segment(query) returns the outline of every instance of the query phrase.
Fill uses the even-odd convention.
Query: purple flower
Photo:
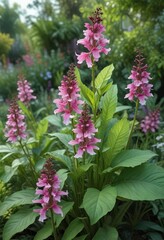
[[[147,97],[153,96],[151,92],[152,84],[149,84],[150,74],[151,73],[147,72],[147,65],[144,65],[144,59],[140,52],[138,52],[138,53],[135,60],[136,65],[134,66],[129,77],[129,79],[132,79],[132,83],[127,85],[127,88],[125,89],[129,89],[129,93],[125,95],[125,98],[127,98],[131,101],[135,100],[133,99],[138,99],[141,105],[145,105]]]
[[[18,91],[18,97],[20,101],[27,105],[29,104],[29,103],[32,99],[36,99],[36,96],[33,95],[33,91],[30,86],[30,84],[26,79],[25,81],[24,77],[20,76],[19,79],[18,83],[17,81],[18,89],[17,87]]]
[[[40,216],[39,221],[43,222],[47,217],[46,214],[49,209],[52,209],[55,214],[59,214],[63,217],[63,213],[61,208],[62,207],[57,204],[61,201],[61,197],[65,195],[68,195],[68,192],[62,191],[60,189],[60,181],[58,176],[53,168],[53,164],[52,164],[51,160],[47,160],[44,166],[39,179],[38,178],[36,193],[40,198],[32,201],[35,203],[36,203],[40,204],[42,208],[38,209],[35,209],[34,211],[39,213]]]
[[[110,48],[106,49],[106,44],[109,43],[109,40],[105,39],[102,33],[105,31],[105,27],[101,24],[102,20],[101,15],[102,15],[101,8],[97,8],[93,15],[94,16],[89,17],[90,21],[91,19],[91,24],[87,23],[85,23],[86,30],[83,31],[85,36],[84,38],[77,41],[77,44],[81,44],[88,50],[87,52],[83,52],[80,54],[79,55],[77,54],[78,63],[80,64],[85,61],[89,69],[90,68],[91,68],[93,64],[93,61],[98,61],[100,57],[100,53],[108,54],[108,53],[110,50]]]
[[[9,112],[8,116],[7,114],[7,119],[8,119],[6,123],[5,130],[5,136],[9,139],[6,141],[12,142],[12,143],[17,141],[21,139],[25,139],[27,137],[26,130],[26,125],[24,121],[25,117],[22,113],[20,109],[19,108],[18,103],[17,105],[16,100],[13,100],[10,105]]]
[[[59,88],[59,93],[58,95],[62,97],[58,99],[53,100],[55,101],[53,102],[57,105],[57,109],[53,112],[56,114],[57,113],[62,113],[63,118],[64,120],[64,124],[68,125],[70,123],[70,119],[73,118],[73,112],[75,112],[79,114],[81,113],[81,109],[80,111],[79,107],[83,102],[83,101],[78,99],[80,95],[79,92],[80,91],[78,87],[74,72],[74,65],[71,65],[69,70],[67,76],[64,76],[63,79]]]
[[[144,133],[151,132],[155,132],[159,127],[160,120],[159,119],[160,117],[160,113],[159,109],[157,109],[153,111],[150,111],[146,117],[141,121],[141,126],[140,124],[141,129]]]
[[[69,144],[74,145],[78,145],[78,149],[77,154],[73,157],[77,158],[82,157],[82,156],[84,152],[88,152],[91,155],[97,154],[94,152],[94,148],[98,150],[100,148],[96,146],[96,143],[100,142],[101,140],[94,137],[97,130],[94,126],[93,122],[92,122],[87,109],[85,105],[84,107],[84,110],[82,111],[81,116],[78,121],[78,123],[73,131],[76,135],[76,136],[75,140],[71,140],[69,143]]]

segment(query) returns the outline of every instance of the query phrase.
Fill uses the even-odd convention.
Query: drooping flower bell
[[[72,64],[67,74],[67,76],[63,76],[63,79],[61,83],[61,86],[59,86],[59,94],[58,94],[61,98],[53,100],[55,101],[53,102],[57,105],[57,109],[53,112],[56,114],[57,113],[62,113],[64,124],[67,125],[70,123],[71,117],[72,119],[74,115],[72,114],[76,113],[80,114],[82,110],[78,107],[84,102],[78,98],[80,97],[79,90],[74,72],[74,70],[75,66]]]
[[[155,132],[159,127],[160,119],[160,111],[161,110],[157,109],[153,111],[150,111],[147,116],[145,116],[145,117],[141,122],[140,126],[142,131],[145,133],[151,132]]]
[[[37,203],[41,205],[41,207],[42,208],[33,210],[38,213],[39,213],[40,217],[39,216],[39,221],[43,222],[47,217],[46,215],[48,210],[52,209],[55,214],[59,214],[63,217],[63,213],[60,205],[57,203],[61,201],[61,197],[65,195],[69,195],[67,191],[61,191],[60,189],[60,185],[61,181],[60,181],[58,176],[53,168],[53,165],[50,159],[48,159],[45,164],[41,172],[40,178],[38,180],[37,184],[36,195],[40,195],[38,196],[41,198],[33,200],[33,203]]]
[[[7,141],[14,143],[15,142],[26,138],[27,137],[26,130],[25,117],[22,113],[22,112],[19,107],[16,101],[17,100],[13,100],[10,105],[9,110],[9,114],[7,115],[7,119],[8,119],[6,123],[5,130],[5,135],[8,139]]]
[[[135,64],[132,69],[131,74],[128,79],[132,79],[132,83],[128,85],[126,89],[129,89],[129,93],[125,95],[125,98],[127,98],[131,101],[138,99],[141,105],[145,105],[146,103],[146,99],[151,96],[153,96],[151,92],[152,86],[154,85],[150,84],[149,85],[150,74],[151,73],[147,72],[147,65],[144,64],[144,59],[140,51],[139,50],[135,60]]]
[[[19,81],[17,83],[18,89],[17,87],[18,93],[18,99],[26,105],[30,104],[29,103],[32,99],[36,99],[36,96],[33,95],[33,90],[31,88],[30,83],[26,80],[25,80],[23,76],[19,76]]]
[[[106,44],[110,41],[105,38],[104,37],[102,33],[105,31],[105,27],[102,24],[102,14],[101,8],[97,8],[95,12],[94,11],[93,16],[90,16],[89,19],[91,20],[91,24],[87,23],[85,23],[86,30],[83,31],[85,36],[84,38],[77,41],[77,44],[81,44],[88,50],[87,52],[83,52],[80,54],[79,55],[77,54],[78,63],[80,64],[85,61],[89,69],[90,68],[91,68],[93,64],[94,61],[98,61],[100,57],[100,54],[103,53],[107,55],[110,50],[110,48],[106,48]]]
[[[87,108],[86,105],[85,105],[77,124],[76,125],[75,129],[73,129],[73,131],[76,135],[75,140],[71,140],[69,143],[69,144],[74,145],[78,145],[78,149],[77,154],[73,157],[77,158],[82,157],[84,152],[88,152],[91,155],[97,154],[94,151],[94,149],[97,149],[98,151],[99,147],[95,145],[97,144],[96,143],[100,142],[101,140],[95,137],[95,133],[97,132],[97,129],[95,128],[90,116]]]

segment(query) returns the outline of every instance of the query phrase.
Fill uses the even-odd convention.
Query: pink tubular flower
[[[82,157],[82,156],[84,152],[88,152],[90,155],[94,155],[95,154],[94,149],[100,149],[95,144],[101,141],[101,140],[94,137],[94,136],[97,131],[97,130],[94,126],[93,121],[92,123],[91,118],[88,113],[88,111],[85,106],[84,109],[81,114],[81,116],[78,121],[79,123],[77,124],[75,129],[73,129],[73,131],[76,135],[76,136],[75,140],[71,140],[69,143],[69,144],[74,145],[79,145],[79,147],[77,153],[74,157],[77,158]]]
[[[63,213],[61,208],[62,207],[57,204],[61,201],[61,196],[68,195],[68,192],[62,191],[60,189],[60,181],[54,169],[53,170],[53,165],[51,161],[52,160],[47,160],[44,166],[39,179],[38,180],[37,185],[36,194],[40,196],[40,198],[32,201],[35,203],[37,203],[41,204],[42,209],[35,209],[34,211],[39,213],[40,215],[39,221],[43,222],[47,217],[46,214],[49,209],[52,209],[55,214],[59,214],[63,217]]]
[[[125,95],[125,98],[127,98],[131,101],[133,101],[135,98],[138,99],[141,105],[145,105],[147,97],[153,96],[151,93],[152,84],[149,84],[150,75],[151,74],[146,71],[147,69],[147,65],[144,65],[143,61],[145,60],[139,51],[137,56],[135,60],[136,66],[133,66],[133,68],[129,77],[129,79],[132,79],[133,81],[130,85],[129,83],[126,89],[129,89],[129,93]]]
[[[17,141],[18,140],[25,139],[27,136],[26,131],[26,125],[24,121],[25,117],[22,113],[17,104],[15,100],[13,100],[10,105],[9,112],[9,114],[7,116],[8,119],[6,123],[5,131],[5,135],[8,139],[8,141],[13,143]]]
[[[74,66],[72,63],[68,72],[67,76],[64,76],[60,86],[59,89],[59,93],[58,95],[62,97],[59,99],[55,99],[54,102],[57,106],[57,108],[54,112],[55,114],[58,113],[63,113],[62,115],[64,120],[64,124],[68,125],[70,123],[70,119],[74,117],[73,116],[72,113],[75,112],[79,114],[81,113],[81,109],[80,111],[79,106],[80,105],[84,102],[83,101],[78,99],[80,95],[79,92],[80,91],[78,87],[74,72]]]
[[[159,127],[160,119],[159,121],[160,116],[160,112],[159,109],[156,109],[156,110],[149,112],[147,116],[141,121],[141,129],[144,133],[151,132],[155,132]]]
[[[25,81],[24,77],[20,76],[19,79],[18,83],[17,81],[18,89],[17,87],[18,91],[18,97],[20,101],[27,105],[29,104],[29,103],[32,99],[36,99],[36,95],[35,97],[32,93],[34,92],[33,91],[30,86],[30,84],[26,79]]]
[[[105,27],[101,24],[102,20],[101,15],[102,15],[101,8],[97,8],[93,15],[94,16],[89,17],[90,21],[91,19],[92,24],[86,23],[85,24],[86,30],[83,31],[85,36],[84,38],[77,41],[77,44],[81,44],[89,51],[87,52],[83,52],[80,54],[79,55],[77,54],[78,63],[80,64],[85,61],[89,69],[90,68],[91,68],[93,64],[93,61],[98,61],[100,57],[100,53],[108,54],[108,53],[110,50],[110,48],[105,48],[107,43],[109,43],[109,40],[105,39],[102,33],[105,31]]]

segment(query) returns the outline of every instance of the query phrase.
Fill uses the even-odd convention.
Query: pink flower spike
[[[160,120],[160,111],[161,110],[157,109],[153,111],[149,111],[147,116],[144,116],[146,117],[142,120],[140,125],[141,129],[144,133],[151,132],[156,132],[154,131],[158,130],[160,121],[159,118]]]
[[[89,68],[91,68],[93,66],[93,62],[96,61],[96,62],[99,60],[100,56],[101,53],[108,54],[108,53],[110,50],[110,48],[106,48],[106,44],[110,43],[109,42],[109,40],[105,38],[104,37],[102,33],[105,31],[105,27],[102,24],[102,14],[101,8],[97,8],[93,15],[89,17],[91,24],[89,23],[85,23],[84,27],[85,25],[86,30],[83,31],[84,35],[84,38],[77,41],[77,44],[80,44],[84,46],[87,50],[87,52],[81,52],[80,54],[76,54],[77,56],[78,64],[80,64],[84,62],[85,61],[88,67]]]
[[[36,99],[36,96],[33,95],[33,91],[30,86],[30,83],[26,80],[25,80],[23,76],[19,76],[19,81],[17,82],[18,88],[17,87],[18,91],[18,99],[26,105],[28,105],[31,100]]]
[[[62,211],[61,206],[58,205],[58,202],[60,202],[62,196],[68,195],[68,192],[66,191],[61,191],[60,188],[60,181],[55,171],[54,169],[53,171],[53,165],[51,161],[52,160],[47,160],[44,166],[37,184],[40,188],[38,189],[36,189],[36,194],[41,198],[33,200],[33,203],[37,203],[41,205],[42,208],[40,209],[35,209],[34,212],[38,212],[40,216],[39,221],[43,222],[47,217],[46,214],[48,210],[52,209],[55,214],[59,214],[62,216],[63,216],[63,212]]]
[[[82,157],[84,152],[88,152],[91,155],[97,154],[94,151],[94,149],[99,149],[95,144],[101,141],[101,140],[94,137],[97,130],[94,126],[93,122],[92,122],[87,109],[85,105],[84,108],[78,121],[78,123],[73,131],[76,135],[76,137],[75,139],[70,141],[69,144],[72,145],[78,145],[78,149],[77,152],[74,157],[76,158],[80,158]]]
[[[74,113],[80,114],[81,112],[80,106],[83,102],[83,101],[79,99],[80,94],[79,93],[80,89],[78,87],[74,71],[75,66],[72,64],[67,74],[67,76],[64,76],[60,86],[59,87],[59,91],[58,95],[62,97],[61,98],[55,99],[54,102],[56,104],[57,108],[54,112],[55,114],[60,113],[62,113],[63,121],[65,125],[67,125],[72,121],[70,120],[74,117]]]
[[[16,101],[17,100],[13,100],[10,105],[9,112],[8,116],[7,114],[8,121],[6,122],[5,131],[4,129],[5,135],[8,139],[7,141],[14,143],[15,142],[26,138],[27,137],[26,130],[26,125],[24,121],[25,117],[22,113],[22,112],[19,107]]]
[[[147,65],[144,65],[144,59],[140,51],[139,51],[137,56],[136,57],[135,61],[136,65],[134,65],[130,75],[128,79],[132,79],[132,83],[128,85],[126,89],[129,89],[129,93],[125,95],[125,98],[127,98],[131,101],[135,100],[133,99],[138,99],[140,104],[143,105],[145,105],[148,97],[152,96],[151,89],[153,85],[151,84],[149,84],[150,75],[151,74],[146,71],[147,69]]]

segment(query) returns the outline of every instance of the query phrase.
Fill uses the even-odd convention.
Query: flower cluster
[[[153,111],[148,113],[148,115],[141,121],[141,125],[140,125],[142,130],[144,133],[151,132],[155,132],[159,127],[160,119],[159,121],[160,116],[160,112],[159,109],[157,109]]]
[[[37,185],[36,194],[40,196],[40,199],[33,200],[34,203],[38,203],[41,204],[42,208],[40,209],[35,209],[34,211],[39,213],[40,215],[39,221],[43,222],[47,217],[46,214],[48,210],[52,209],[55,214],[59,214],[63,217],[63,213],[61,208],[62,207],[57,204],[61,201],[61,196],[68,195],[68,192],[62,191],[60,189],[60,181],[58,176],[53,168],[53,164],[52,164],[51,160],[47,160],[44,166],[39,179],[38,180]]]
[[[10,105],[9,112],[8,116],[7,114],[7,119],[8,119],[6,123],[5,130],[5,135],[8,139],[8,141],[13,143],[17,141],[18,140],[25,139],[27,137],[26,130],[26,125],[24,121],[25,117],[22,113],[20,109],[19,108],[18,103],[17,105],[16,100],[13,100]]]
[[[94,137],[97,130],[94,126],[93,122],[92,122],[87,109],[85,105],[84,108],[78,121],[78,123],[73,131],[76,135],[76,136],[75,140],[71,140],[69,143],[69,144],[74,145],[79,145],[79,147],[77,153],[74,157],[77,158],[82,157],[84,152],[88,152],[90,155],[94,155],[95,154],[94,149],[100,149],[95,144],[101,141],[101,140]]]
[[[87,52],[83,52],[80,54],[79,55],[77,54],[78,63],[81,64],[85,60],[88,67],[89,68],[91,68],[93,64],[94,61],[98,61],[100,57],[100,53],[108,54],[108,53],[110,50],[110,48],[105,48],[106,44],[110,41],[105,38],[104,37],[102,33],[105,31],[105,27],[101,24],[102,20],[101,16],[102,16],[101,8],[96,8],[98,9],[94,12],[93,16],[89,17],[90,21],[91,19],[91,24],[87,23],[85,23],[86,30],[82,31],[84,32],[84,38],[77,41],[77,44],[81,44],[89,51]]]
[[[128,84],[127,89],[129,89],[129,93],[125,95],[125,98],[128,98],[131,102],[132,100],[133,102],[134,98],[138,99],[141,105],[145,105],[146,101],[147,98],[153,95],[151,93],[152,84],[149,84],[150,74],[151,73],[147,72],[147,65],[144,65],[144,59],[140,52],[138,52],[138,53],[135,60],[136,65],[134,65],[130,75],[128,79],[132,79],[134,81],[130,84]]]
[[[29,104],[29,103],[32,99],[36,99],[36,96],[33,95],[33,91],[30,86],[30,84],[27,80],[26,81],[22,75],[21,77],[20,75],[19,80],[17,83],[18,89],[17,87],[18,93],[18,97],[20,101],[27,105]]]
[[[74,117],[73,116],[72,113],[75,112],[79,114],[81,113],[81,109],[80,111],[79,107],[83,102],[83,101],[78,99],[80,95],[79,92],[80,91],[77,84],[76,78],[74,72],[74,65],[72,64],[67,74],[67,76],[64,76],[60,86],[59,87],[59,93],[58,95],[62,97],[59,99],[55,99],[54,102],[57,106],[57,108],[54,112],[55,114],[58,113],[63,113],[62,115],[64,120],[64,124],[68,125],[70,123],[70,119]]]

